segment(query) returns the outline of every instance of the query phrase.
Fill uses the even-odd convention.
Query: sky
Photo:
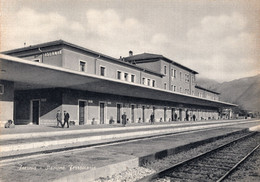
[[[0,16],[1,20],[1,42],[0,46],[1,51],[24,47],[25,42],[27,46],[61,39],[116,58],[128,56],[129,49],[135,54],[148,53],[160,54],[172,60],[199,72],[198,77],[213,79],[217,81],[222,82],[260,74],[260,35],[260,1],[256,0],[126,0],[30,0],[0,0],[1,4],[1,12]]]

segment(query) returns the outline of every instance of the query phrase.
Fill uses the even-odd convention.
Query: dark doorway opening
[[[32,123],[38,125],[39,125],[40,108],[39,109],[40,105],[40,101],[38,100],[33,100],[32,103]]]

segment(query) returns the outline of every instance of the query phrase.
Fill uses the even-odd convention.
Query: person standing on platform
[[[151,125],[152,124],[154,124],[154,114],[153,112],[150,116]]]
[[[62,127],[63,129],[66,123],[67,123],[67,128],[69,128],[69,120],[70,116],[68,112],[64,111],[64,123]]]
[[[124,114],[122,116],[122,124],[125,128],[127,117],[125,111]]]
[[[178,117],[177,119],[177,113],[174,114],[175,121],[177,121]]]
[[[61,115],[62,117],[60,110],[58,110],[56,115],[57,123],[57,127],[59,127],[59,123],[60,124],[62,128],[62,119]]]
[[[194,113],[193,116],[193,121],[196,121],[196,117]]]

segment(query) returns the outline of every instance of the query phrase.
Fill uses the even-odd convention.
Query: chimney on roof
[[[130,50],[129,52],[129,56],[133,56],[133,51]]]

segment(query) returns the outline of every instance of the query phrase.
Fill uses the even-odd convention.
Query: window
[[[80,61],[80,66],[79,64],[80,68],[79,68],[81,72],[86,72],[86,62],[82,61]]]
[[[131,82],[135,82],[135,75],[131,75]]]
[[[142,78],[142,84],[146,85],[145,84],[145,78]]]
[[[171,76],[173,77],[174,76],[174,72],[172,68],[171,70]]]
[[[174,86],[174,92],[176,92],[176,86]]]
[[[4,85],[0,84],[0,95],[4,94]]]
[[[124,73],[124,77],[125,81],[128,81],[128,73]]]
[[[150,86],[150,79],[147,79],[147,85]]]
[[[189,82],[190,76],[189,74],[185,74],[185,82]]]
[[[174,70],[174,78],[176,78],[177,74],[177,70]]]
[[[117,71],[117,79],[121,80],[121,71]]]
[[[167,85],[168,84],[164,83],[164,89],[167,89]]]
[[[185,93],[188,94],[189,94],[189,89],[185,89]]]
[[[152,87],[155,87],[155,80],[152,80]]]
[[[180,93],[182,93],[182,87],[180,87]]]
[[[195,84],[195,76],[192,76],[192,83]]]
[[[101,65],[100,70],[100,74],[101,76],[105,76],[105,67],[102,67]]]
[[[168,67],[164,66],[164,73],[166,76],[167,72],[167,68]]]
[[[180,72],[180,82],[182,79],[182,72]]]

